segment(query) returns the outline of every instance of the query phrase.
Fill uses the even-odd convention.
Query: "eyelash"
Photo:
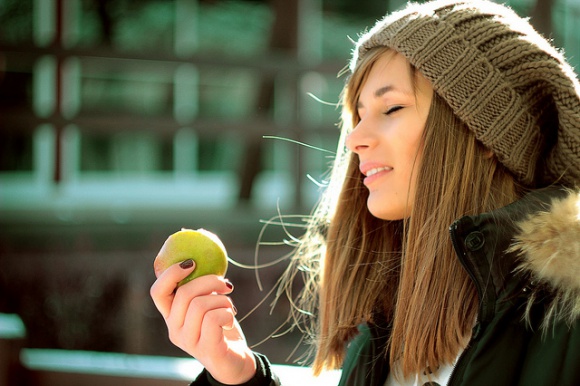
[[[402,106],[393,106],[392,108],[388,109],[385,113],[385,115],[389,115],[397,111],[398,111],[404,107]]]

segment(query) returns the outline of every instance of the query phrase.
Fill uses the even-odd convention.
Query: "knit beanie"
[[[558,50],[508,7],[485,0],[463,1],[436,0],[420,4],[411,3],[404,9],[388,15],[362,36],[357,43],[350,66],[352,72],[361,58],[373,47],[386,46],[400,53],[431,82],[435,92],[443,98],[483,145],[494,152],[500,162],[510,170],[523,185],[534,187],[558,182],[566,186],[580,185],[580,86],[574,71]]]

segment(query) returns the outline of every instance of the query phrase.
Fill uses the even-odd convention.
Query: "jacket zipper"
[[[464,258],[465,254],[463,249],[457,241],[456,232],[459,220],[456,220],[449,228],[452,244],[460,262],[465,268],[472,281],[474,282],[481,303],[482,301],[482,291],[479,284],[476,279],[474,274],[472,272],[472,268]],[[462,374],[467,363],[468,362],[464,359],[470,355],[473,348],[472,342],[473,343],[476,336],[473,330],[471,337],[465,349],[460,355],[453,367],[447,386],[460,385],[460,381],[456,374]],[[478,312],[474,329],[477,328],[479,330],[480,318],[479,320],[480,313]]]

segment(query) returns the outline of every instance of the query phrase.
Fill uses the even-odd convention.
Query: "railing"
[[[118,385],[131,386],[159,386],[184,385],[193,380],[202,370],[201,364],[194,359],[182,357],[153,356],[98,352],[24,348],[23,341],[25,334],[24,326],[16,315],[0,314],[0,386],[65,386],[69,385],[100,386]],[[329,371],[316,378],[312,374],[310,368],[304,367],[274,364],[272,369],[286,386],[328,385],[337,384],[341,371]]]

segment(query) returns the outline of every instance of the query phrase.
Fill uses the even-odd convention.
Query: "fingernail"
[[[191,259],[189,259],[184,261],[179,264],[182,269],[188,269],[194,266],[194,261]]]
[[[234,315],[237,315],[238,311],[234,304],[232,302],[232,309],[234,313]]]
[[[228,289],[233,290],[234,287],[232,283],[228,280],[225,281],[225,285],[226,285]]]

